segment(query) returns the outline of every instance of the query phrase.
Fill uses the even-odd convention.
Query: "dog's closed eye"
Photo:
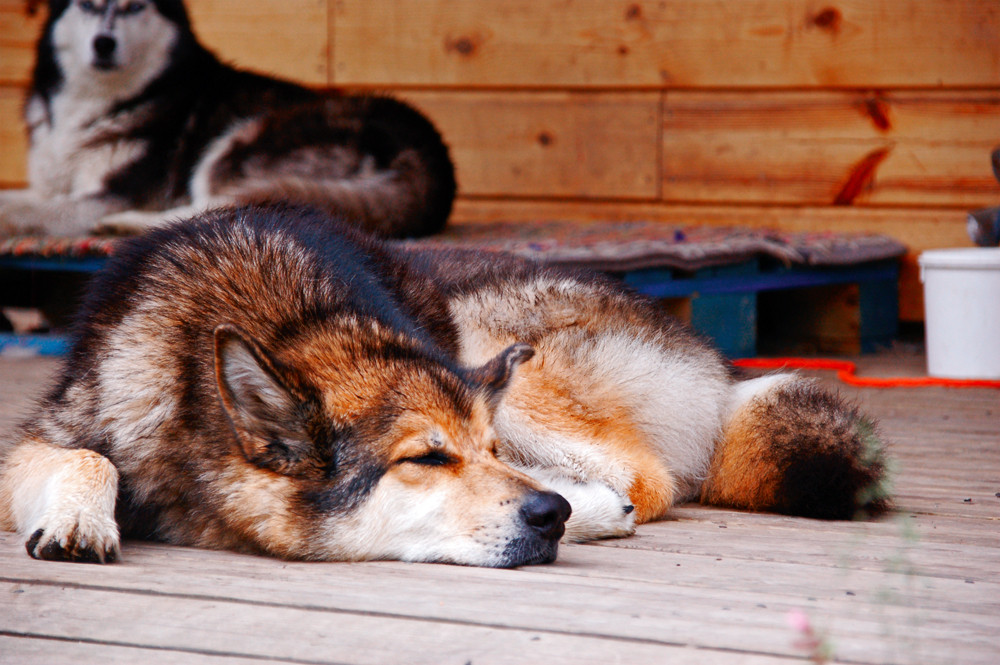
[[[409,457],[399,460],[399,463],[410,463],[425,466],[443,466],[451,464],[457,461],[452,457],[439,451],[432,451],[422,455]]]

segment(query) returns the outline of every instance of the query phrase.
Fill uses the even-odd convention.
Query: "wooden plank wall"
[[[903,319],[920,320],[923,311],[914,255],[924,248],[968,245],[963,216],[968,208],[1000,204],[1000,187],[990,174],[989,151],[1000,142],[1000,3],[993,0],[217,0],[188,0],[195,28],[204,41],[229,61],[321,86],[392,91],[412,101],[435,119],[453,148],[462,192],[455,216],[457,222],[494,218],[654,219],[678,223],[770,225],[790,229],[883,231],[911,246],[904,273],[901,307]],[[44,9],[30,15],[28,0],[0,0],[0,186],[23,185],[25,145],[16,119]]]

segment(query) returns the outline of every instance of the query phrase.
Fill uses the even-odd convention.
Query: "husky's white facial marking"
[[[67,84],[79,83],[92,90],[92,96],[110,97],[115,101],[128,98],[138,93],[161,72],[169,61],[170,53],[178,34],[176,26],[156,11],[155,4],[142,0],[109,0],[105,2],[78,0],[70,5],[56,23],[52,37],[57,61]]]

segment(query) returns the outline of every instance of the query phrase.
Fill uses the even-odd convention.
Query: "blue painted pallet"
[[[0,258],[0,269],[12,269],[29,271],[33,270],[40,271],[57,271],[87,273],[96,272],[107,262],[107,257],[87,257],[83,258],[69,257],[13,257],[5,256]]]
[[[26,334],[0,333],[0,355],[11,357],[18,356],[61,356],[68,352],[69,345],[68,339],[64,335],[46,334]]]
[[[877,261],[842,267],[783,266],[755,259],[743,263],[702,269],[694,272],[656,268],[631,271],[618,275],[631,287],[641,293],[658,298],[685,298],[691,301],[691,322],[694,328],[711,339],[730,357],[747,357],[755,355],[757,350],[758,294],[764,291],[813,287],[838,284],[858,284],[860,296],[861,352],[870,352],[891,342],[898,332],[898,263],[894,260]],[[0,268],[31,270],[92,272],[100,268],[106,260],[102,258],[21,258],[1,257]],[[39,336],[0,334],[0,353],[37,353],[41,355],[59,355],[66,352],[66,340],[52,336]]]
[[[709,268],[693,272],[661,269],[648,269],[629,272],[621,275],[625,282],[640,293],[659,298],[689,298],[691,303],[691,322],[693,327],[713,340],[722,351],[731,357],[748,357],[757,354],[757,297],[760,292],[844,284],[858,284],[859,290],[860,348],[865,354],[889,344],[898,333],[898,289],[899,267],[895,259],[876,261],[841,267],[787,266],[754,259],[743,263]]]

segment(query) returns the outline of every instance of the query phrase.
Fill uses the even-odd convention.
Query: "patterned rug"
[[[418,240],[403,241],[408,246],[477,249],[509,252],[526,257],[564,265],[582,266],[614,273],[657,267],[692,271],[707,267],[739,263],[758,256],[770,256],[788,265],[840,266],[898,257],[906,253],[906,246],[884,235],[827,233],[792,233],[742,227],[691,226],[671,225],[647,221],[607,222],[536,221],[532,222],[494,222],[451,226],[442,234]]]
[[[61,237],[39,236],[15,236],[6,238],[0,238],[0,258],[9,257],[72,258],[83,258],[107,256],[113,253],[114,246],[120,239],[109,237]]]
[[[880,235],[825,233],[788,233],[771,230],[730,227],[671,225],[645,221],[617,222],[538,221],[534,222],[499,222],[453,225],[440,235],[416,240],[400,241],[403,246],[442,248],[482,249],[490,251],[506,251],[525,257],[560,264],[617,272],[659,267],[694,271],[702,268],[742,262],[757,256],[769,256],[789,265],[830,266],[847,265],[902,256],[907,249],[895,239]],[[14,237],[0,240],[0,257],[86,258],[111,255],[119,239],[107,237],[62,238],[46,237]]]

